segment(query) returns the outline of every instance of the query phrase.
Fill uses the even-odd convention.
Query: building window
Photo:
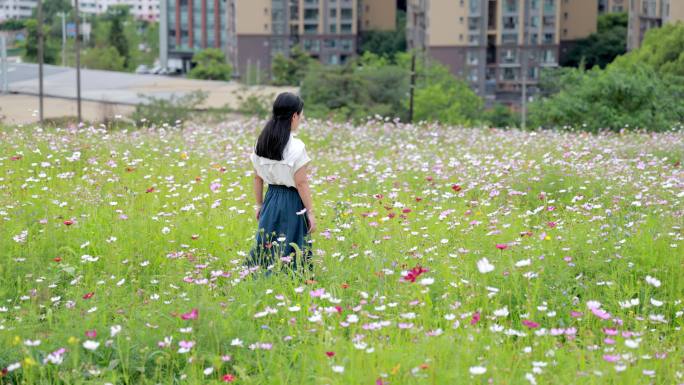
[[[341,33],[351,33],[352,31],[352,24],[348,23],[342,23],[340,29],[341,29]]]
[[[306,9],[304,12],[304,20],[307,21],[317,21],[318,19],[318,9]]]
[[[344,8],[346,9],[341,9],[341,19],[344,20],[351,20],[353,16],[353,14],[352,9],[348,9]]]
[[[466,54],[467,62],[470,65],[477,65],[478,63],[478,52],[474,51],[467,51],[467,56]]]
[[[544,35],[543,44],[553,44],[554,42],[554,34],[552,33],[545,33]]]
[[[337,32],[337,25],[336,23],[334,24],[330,24],[329,27],[329,32],[332,34],[336,34]]]
[[[337,9],[330,9],[330,18],[332,19],[336,19],[337,17]]]
[[[517,16],[511,16],[507,17],[503,17],[503,28],[506,29],[516,29],[517,27]]]
[[[504,12],[513,13],[517,12],[517,8],[518,2],[517,0],[506,0],[505,5]]]
[[[316,34],[318,31],[318,25],[316,24],[308,24],[304,25],[304,33],[307,34]]]
[[[502,72],[502,80],[508,81],[512,81],[517,79],[515,71],[513,68],[504,68]]]

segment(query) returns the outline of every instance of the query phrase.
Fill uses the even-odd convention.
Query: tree
[[[405,51],[407,46],[405,26],[406,24],[406,15],[404,11],[399,10],[397,14],[396,29],[392,31],[367,31],[362,33],[359,48],[360,53],[369,52],[390,58],[393,58],[395,54]]]
[[[660,76],[651,66],[639,62],[625,67],[611,66],[603,70],[596,67],[590,71],[574,70],[580,72],[572,75],[576,80],[574,84],[561,88],[560,92],[550,97],[533,102],[530,106],[530,119],[532,125],[544,127],[573,127],[593,131],[605,129],[617,131],[626,127],[660,131],[667,130],[684,119],[684,105],[681,101],[684,96],[684,87],[673,78]]]
[[[599,16],[597,32],[590,35],[586,38],[580,40],[561,61],[561,66],[567,66],[578,67],[582,63],[589,69],[595,66],[603,68],[617,57],[626,52],[627,30],[627,24],[628,20],[627,13],[610,13]]]
[[[20,30],[24,28],[25,28],[25,20],[17,19],[8,19],[0,23],[0,31],[13,31]]]
[[[68,0],[43,0],[42,5],[42,9],[43,15],[45,22],[49,23],[58,18],[58,14],[63,12],[68,15],[73,9],[71,2]],[[32,18],[37,18],[37,8],[34,8],[32,12]]]
[[[617,59],[612,65],[617,67],[624,68],[632,66],[638,63],[642,63],[650,66],[661,75],[671,75],[684,76],[684,22],[680,22],[667,24],[660,28],[652,29],[647,32],[639,49],[633,51]]]
[[[194,54],[192,61],[196,66],[188,74],[190,78],[212,80],[229,80],[232,74],[232,67],[226,60],[224,53],[220,49],[214,48],[208,48]]]
[[[274,58],[272,64],[272,84],[282,86],[286,85],[299,86],[305,76],[307,71],[314,62],[315,60],[305,51],[301,47],[297,45],[290,52],[290,56],[286,57],[281,54],[277,54]]]
[[[510,127],[518,127],[520,123],[520,118],[518,114],[514,112],[508,107],[500,103],[496,103],[493,107],[489,109],[484,112],[483,117],[486,122],[493,127],[501,128]]]
[[[34,19],[30,19],[25,22],[27,32],[27,36],[23,44],[24,52],[22,56],[25,61],[34,62],[38,62],[38,22]],[[47,26],[43,24],[44,47],[43,51],[44,63],[51,64],[55,64],[56,62],[59,49],[54,39],[50,39],[47,33]]]
[[[128,6],[113,6],[108,9],[106,17],[107,16],[111,23],[109,31],[109,42],[118,52],[120,56],[124,58],[124,67],[128,67],[130,58],[129,43],[124,31],[124,23],[129,15]]]
[[[477,121],[482,109],[483,103],[481,98],[469,87],[467,83],[453,76],[446,67],[440,64],[433,63],[425,70],[425,85],[417,88],[414,94],[414,120],[419,121],[430,121],[448,124],[471,125]]]
[[[121,56],[116,48],[112,46],[107,47],[96,47],[88,49],[84,54],[82,58],[83,67],[94,69],[117,71],[123,71],[125,67],[125,58]]]

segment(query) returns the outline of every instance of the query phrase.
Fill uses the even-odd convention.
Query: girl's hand
[[[256,209],[256,213],[255,216],[257,221],[259,221],[260,218],[260,214],[262,207],[261,205],[258,205]]]
[[[310,234],[315,232],[316,230],[316,222],[312,212],[307,212],[307,218],[309,225],[308,233]]]

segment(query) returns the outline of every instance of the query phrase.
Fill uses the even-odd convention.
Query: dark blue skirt
[[[302,201],[296,188],[282,185],[268,185],[268,187],[262,207],[256,237],[256,243],[250,251],[250,255],[246,263],[250,266],[259,266],[266,268],[280,261],[284,267],[312,270],[311,258],[312,254],[310,238],[307,234],[308,230],[308,222]],[[296,250],[290,243],[295,243],[301,252],[298,256]]]

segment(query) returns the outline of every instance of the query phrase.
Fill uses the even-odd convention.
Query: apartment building
[[[667,23],[671,22],[684,21],[684,0],[629,0],[629,11],[628,28],[627,49],[631,50],[639,47],[647,31],[652,28],[657,28]]]
[[[34,8],[36,8],[37,4],[37,0],[0,0],[0,22],[10,19],[22,19],[30,17]]]
[[[79,11],[84,14],[101,14],[107,12],[108,8],[117,5],[124,5],[129,6],[130,14],[137,19],[151,21],[158,21],[160,12],[160,0],[79,0]]]
[[[628,0],[598,0],[598,10],[599,14],[610,13],[623,12],[627,12],[628,8]]]
[[[106,12],[108,8],[114,5],[125,5],[129,6],[131,15],[138,19],[152,21],[157,21],[159,18],[159,6],[160,0],[79,0],[79,11],[83,14],[101,14]],[[33,9],[37,7],[37,0],[0,0],[0,22],[9,19],[19,19],[31,17]]]
[[[424,50],[429,58],[436,59],[449,67],[454,74],[467,80],[478,94],[490,101],[496,100],[508,104],[517,104],[520,100],[523,80],[531,96],[536,92],[540,69],[557,66],[559,55],[568,49],[572,42],[587,36],[596,30],[598,8],[596,0],[408,0],[407,5],[407,38],[409,48]]]
[[[298,45],[314,57],[327,64],[343,64],[356,54],[360,34],[366,30],[386,30],[395,28],[396,0],[162,0],[161,49],[162,62],[166,62],[170,68],[181,68],[185,71],[189,70],[191,57],[196,51],[209,47],[222,48],[232,63],[237,77],[251,71],[263,73],[270,72],[272,58],[278,54],[288,55],[293,46]]]

